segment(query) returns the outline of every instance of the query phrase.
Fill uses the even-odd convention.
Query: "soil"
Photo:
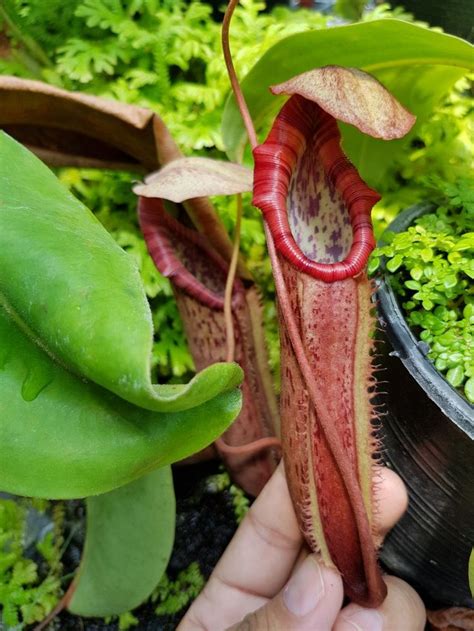
[[[195,465],[176,467],[173,471],[177,503],[176,533],[175,544],[167,572],[169,579],[173,580],[194,561],[198,563],[202,574],[207,579],[232,537],[237,527],[231,496],[228,490],[220,492],[211,489],[205,480],[210,476],[222,471],[220,463],[215,461]],[[74,534],[63,558],[64,576],[77,570],[84,538],[84,526],[85,512],[83,502],[68,502],[65,539],[72,527]],[[139,620],[139,624],[130,628],[131,631],[174,631],[189,605],[173,616],[157,616],[154,611],[156,604],[148,603],[132,612]],[[54,622],[49,625],[49,631],[118,631],[118,622],[105,623],[103,619],[81,618],[63,611]]]

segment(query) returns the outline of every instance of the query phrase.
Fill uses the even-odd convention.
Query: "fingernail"
[[[303,562],[293,575],[283,593],[283,600],[288,610],[294,615],[300,617],[307,615],[315,608],[324,594],[324,582],[320,565],[316,561],[312,555],[309,555]]]
[[[383,631],[383,616],[377,611],[368,609],[362,610],[362,609],[350,614],[344,614],[341,623],[338,627],[341,631]]]

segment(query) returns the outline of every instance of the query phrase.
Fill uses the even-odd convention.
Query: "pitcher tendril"
[[[238,105],[247,133],[252,150],[258,146],[258,140],[251,116],[240,86],[233,62],[230,48],[229,37],[229,30],[232,17],[239,0],[230,0],[225,13],[222,26],[222,45],[224,57],[229,77],[236,101]]]
[[[236,197],[236,222],[234,236],[234,240],[231,260],[226,281],[224,301],[224,312],[226,329],[227,351],[226,361],[230,362],[234,361],[235,349],[235,340],[232,310],[232,296],[238,261],[239,256],[242,212],[242,197],[239,193]]]

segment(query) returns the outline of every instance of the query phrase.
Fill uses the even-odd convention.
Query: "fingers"
[[[318,562],[313,554],[307,556],[295,572],[286,586],[275,598],[259,609],[246,616],[241,622],[230,628],[233,631],[331,631],[341,606],[343,598],[343,588],[341,579],[337,571],[325,568]]]
[[[246,613],[262,606],[282,588],[291,572],[302,546],[302,540],[292,505],[282,465],[280,465],[251,508],[215,569],[202,594],[194,603],[179,626],[179,631],[188,631],[200,629],[224,629],[242,618]]]
[[[406,583],[398,578],[388,576],[383,578],[387,584],[388,592],[387,597],[381,607],[376,610],[372,609],[364,609],[356,605],[351,604],[344,608],[338,617],[333,631],[401,631],[421,631],[425,628],[426,616],[425,608],[418,594]]]
[[[246,618],[246,624],[250,624],[253,615],[257,616],[259,620],[278,611],[290,615],[280,592],[292,572],[298,573],[306,554],[302,554],[302,540],[292,505],[283,469],[281,464],[253,505],[214,571],[203,592],[193,604],[178,628],[181,631],[196,631],[206,629],[217,631],[227,628],[243,618],[245,614],[262,608],[277,594],[275,604]],[[392,527],[404,512],[407,502],[406,491],[399,477],[391,471],[382,467],[377,470],[375,524],[375,528],[382,536]],[[324,576],[332,570],[321,569]],[[325,594],[334,593],[327,587]],[[292,629],[283,626],[284,631]]]
[[[280,590],[286,581],[295,562],[302,544],[302,539],[292,505],[282,465],[280,465],[271,479],[252,506],[215,570],[213,574],[223,581],[241,587],[247,592],[254,593],[266,597],[272,597]]]

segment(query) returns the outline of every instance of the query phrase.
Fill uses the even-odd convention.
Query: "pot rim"
[[[391,355],[399,358],[409,372],[429,397],[458,428],[474,440],[474,408],[437,370],[427,356],[429,348],[425,342],[417,340],[408,325],[389,282],[389,274],[385,270],[382,262],[383,275],[375,279],[378,320],[380,325],[387,336],[393,348]],[[420,216],[436,209],[436,205],[432,203],[422,203],[410,207],[400,213],[390,225],[387,230],[397,233],[405,230]],[[383,240],[379,240],[378,247],[384,245]]]

